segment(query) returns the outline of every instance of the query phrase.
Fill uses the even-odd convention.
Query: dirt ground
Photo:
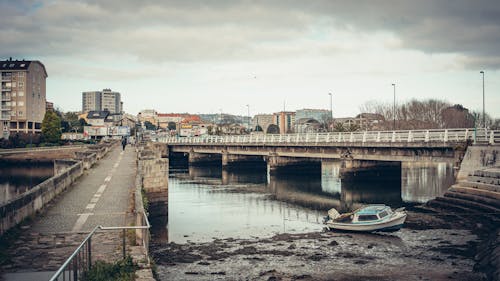
[[[152,255],[157,265],[158,280],[472,280],[486,280],[484,275],[473,271],[476,248],[480,240],[473,230],[481,227],[481,225],[471,225],[452,215],[431,213],[420,209],[408,210],[408,218],[404,228],[395,233],[373,233],[369,234],[327,231],[298,234],[280,234],[267,238],[241,239],[220,239],[207,243],[192,243],[184,244],[168,243],[152,245]]]

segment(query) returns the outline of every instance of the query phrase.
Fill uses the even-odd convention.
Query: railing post
[[[92,254],[91,245],[91,237],[90,237],[87,244],[87,250],[88,258],[87,256],[88,262],[88,270],[92,269],[91,268],[92,260],[92,256],[91,252]]]
[[[124,228],[122,231],[123,238],[122,239],[123,255],[123,259],[127,258],[126,257],[126,231]]]
[[[350,134],[350,137],[349,142],[352,142],[350,143],[354,142],[354,135],[352,131]]]
[[[489,145],[490,144],[492,145],[495,144],[494,135],[494,130],[491,130],[490,133]]]
[[[326,141],[327,143],[330,142],[330,134],[328,131]]]
[[[392,136],[392,141],[390,142],[395,142],[396,140],[396,133],[397,132],[393,131]]]
[[[377,135],[376,142],[380,142],[381,140],[381,132],[379,132],[381,131],[377,132]]]
[[[430,134],[429,130],[427,130],[425,134],[425,142],[429,142]]]
[[[296,143],[299,143],[300,138],[300,134],[296,134]]]
[[[339,142],[343,141],[342,134],[340,131],[338,134],[338,142]]]
[[[446,128],[444,134],[444,139],[443,140],[444,142],[448,142],[448,131]]]
[[[363,134],[362,142],[365,143],[366,141],[367,132],[365,130]]]
[[[413,140],[412,133],[411,129],[409,132],[408,130],[408,137],[407,142],[412,142]]]
[[[319,138],[319,133],[316,134],[316,139],[315,144],[318,144]]]
[[[78,280],[78,263],[76,255],[73,259],[73,263],[72,267],[73,271],[73,280]]]

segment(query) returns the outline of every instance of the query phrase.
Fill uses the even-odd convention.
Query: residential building
[[[303,119],[314,119],[318,121],[320,123],[325,123],[330,119],[331,119],[332,114],[330,110],[320,109],[301,109],[296,111],[296,115],[295,118],[296,120]]]
[[[313,118],[300,118],[302,119],[297,119],[295,123],[295,132],[298,133],[314,133],[319,132],[323,129],[321,123],[317,120]]]
[[[46,79],[48,76],[44,65],[39,61],[13,60],[11,58],[8,60],[0,61],[1,89],[0,122],[0,137],[8,137],[10,133],[18,132],[31,133],[41,133],[41,126],[46,110]]]
[[[117,121],[121,119],[121,114],[123,114],[123,103],[121,100],[121,95],[119,92],[115,92],[110,89],[103,89],[102,91],[98,91],[82,92],[82,112],[97,111],[108,111],[113,116],[113,120]]]
[[[271,114],[256,114],[252,119],[252,130],[254,131],[258,131],[267,132],[269,126],[273,124],[277,124],[274,121],[274,116]]]
[[[147,121],[156,126],[158,125],[158,117],[157,112],[153,109],[147,109],[140,111],[137,116],[138,121],[140,122],[143,127],[145,125],[143,124]]]
[[[278,112],[273,114],[274,124],[276,124],[279,128],[279,133],[281,134],[292,133],[294,130],[295,116],[295,112],[283,111],[282,112]]]

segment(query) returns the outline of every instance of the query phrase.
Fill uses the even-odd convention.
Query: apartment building
[[[41,133],[41,126],[46,110],[46,79],[48,76],[44,65],[39,61],[14,60],[10,59],[0,61],[1,89],[0,122],[0,137],[8,138],[9,134],[17,132],[32,133]]]
[[[273,114],[274,122],[279,128],[279,133],[282,134],[293,133],[294,129],[295,119],[295,112],[281,111],[283,112],[278,112]]]
[[[110,89],[104,89],[101,91],[91,91],[82,93],[82,112],[97,111],[109,111],[115,121],[120,120],[123,112],[123,103],[121,100],[121,95],[119,92],[115,92]]]

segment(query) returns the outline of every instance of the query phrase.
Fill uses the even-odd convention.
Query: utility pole
[[[483,121],[483,125],[486,130],[485,115],[485,88],[484,75],[485,75],[484,71],[480,71],[480,72],[482,75],[482,91],[483,97],[482,95],[483,101],[482,99],[483,105],[482,109]]]
[[[396,118],[395,119],[396,115],[396,110],[395,106],[396,96],[396,91],[395,93],[396,88],[396,84],[394,83],[392,84],[393,88],[393,95],[394,99],[393,100],[393,130],[395,130]]]

